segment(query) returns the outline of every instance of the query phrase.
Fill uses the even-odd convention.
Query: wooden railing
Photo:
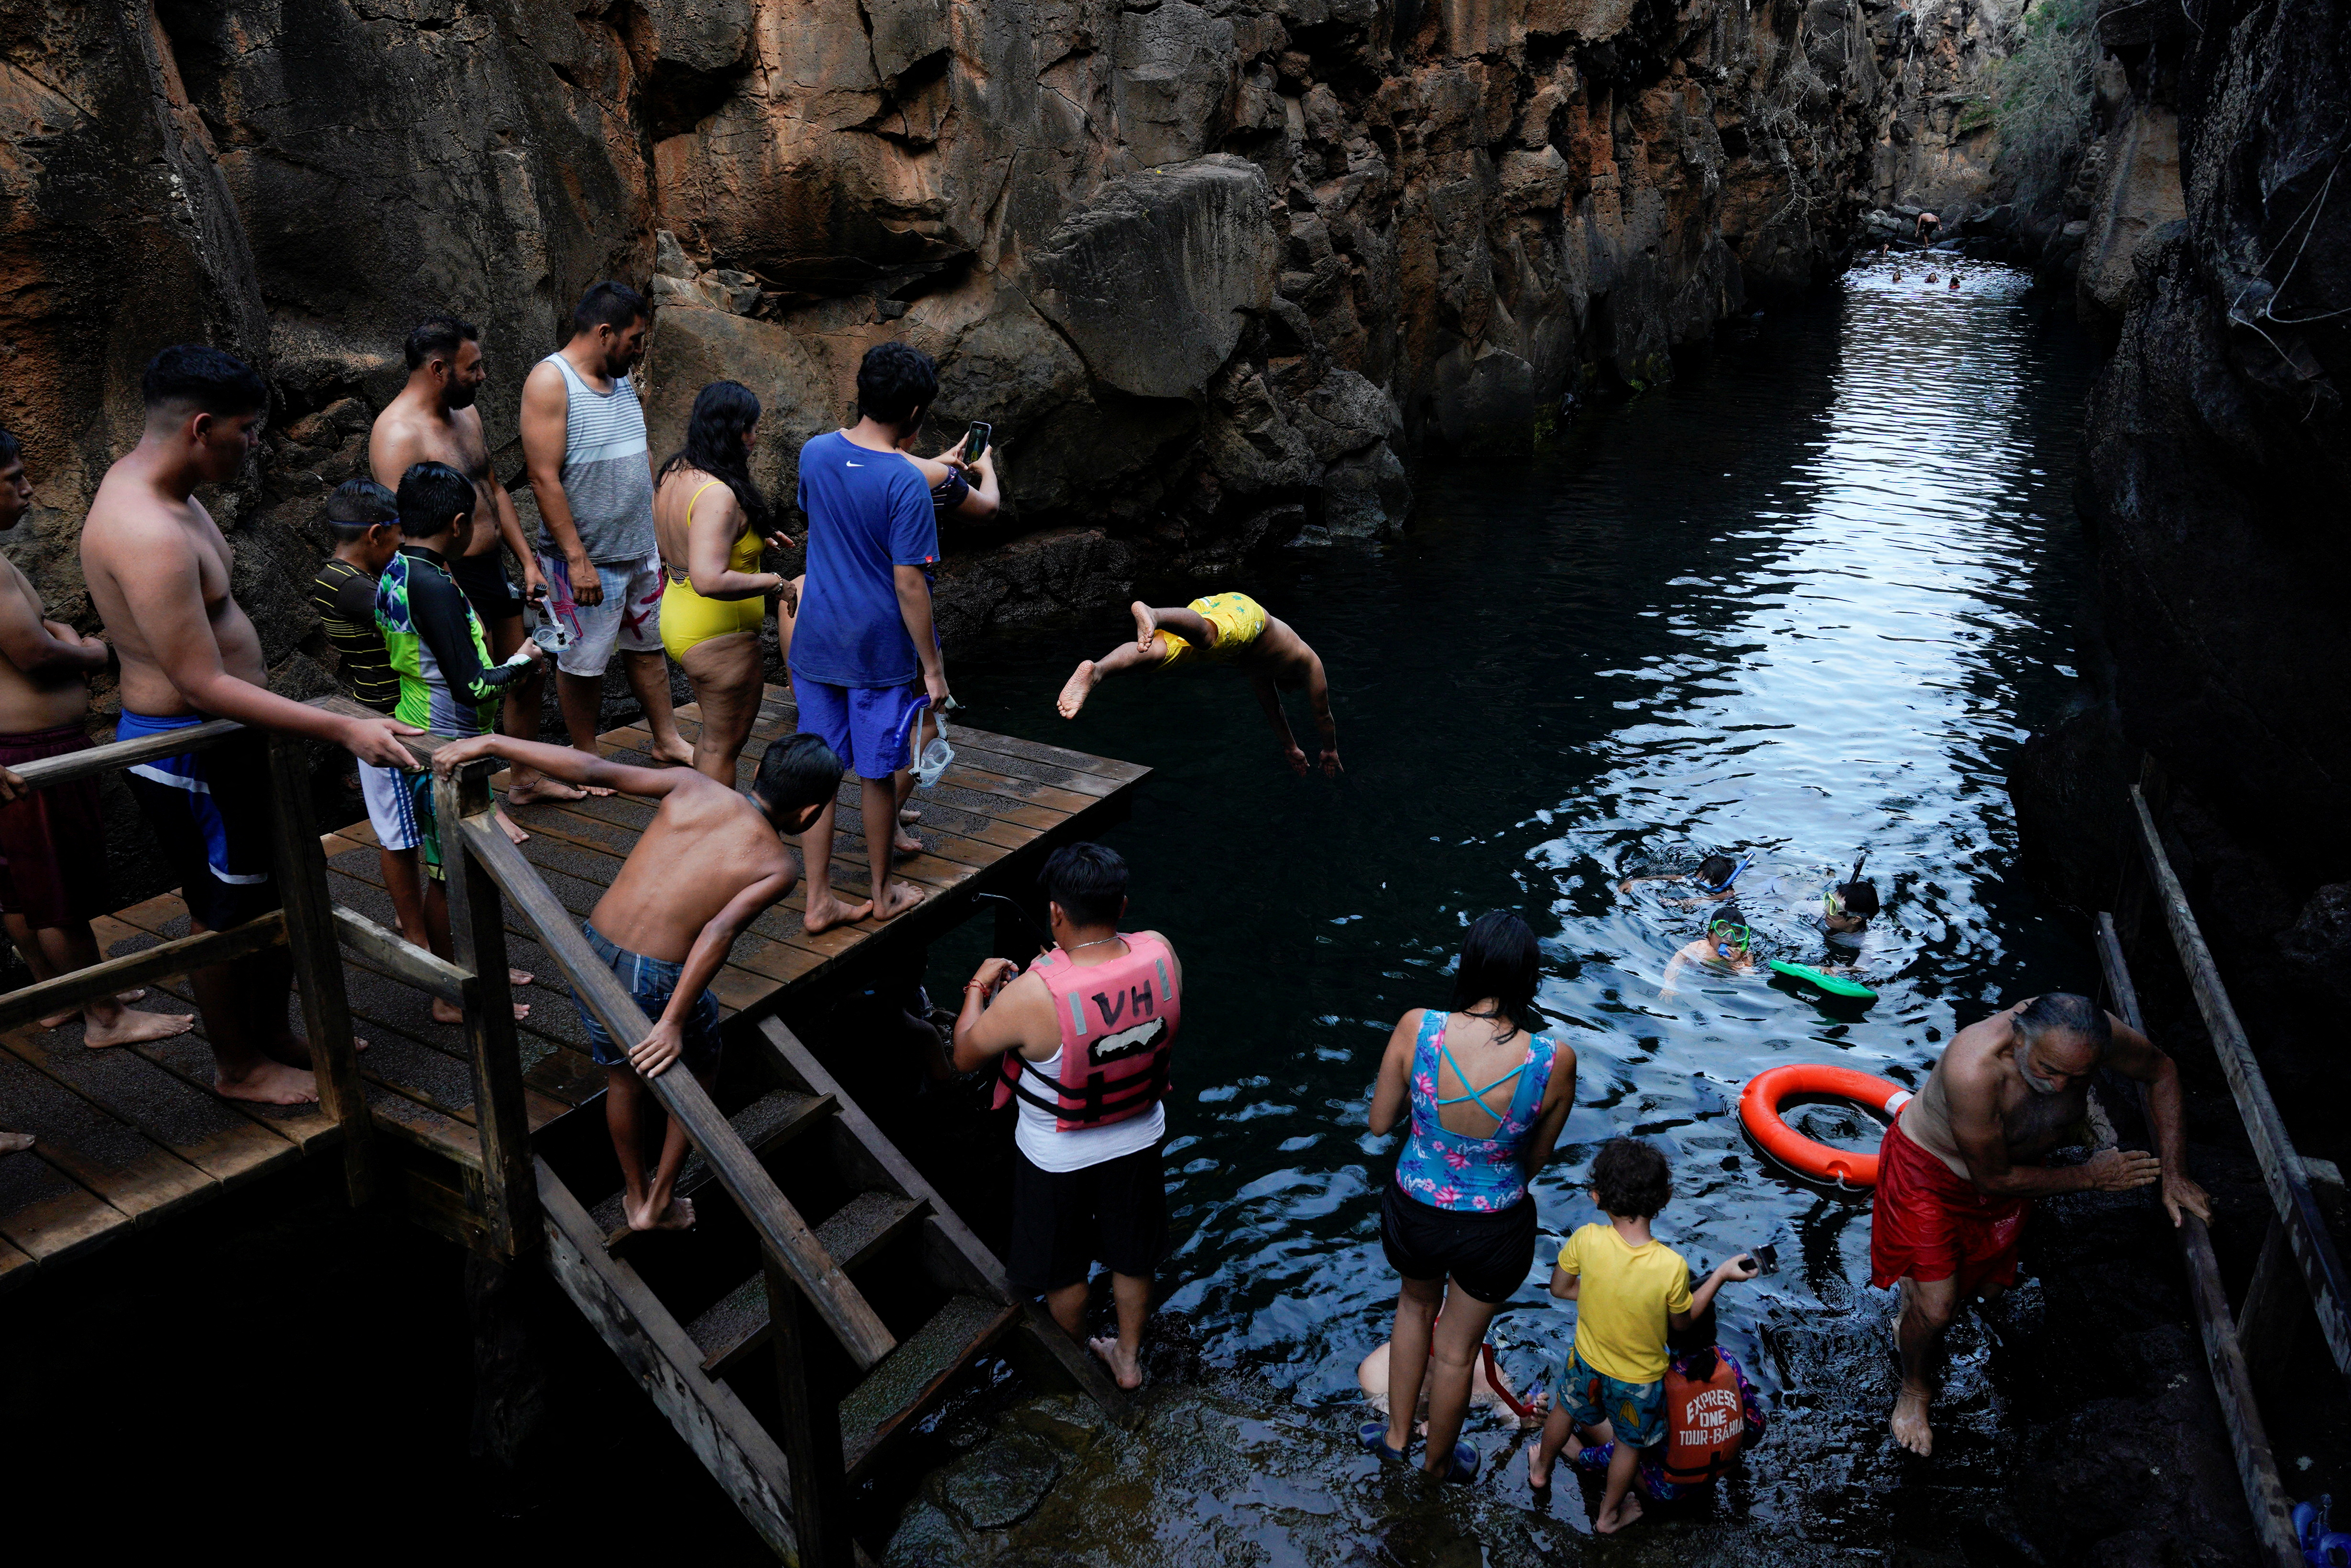
[[[225,931],[202,932],[0,996],[0,1029],[10,1028],[133,986],[242,959],[281,943],[290,946],[314,1073],[323,1108],[340,1125],[348,1193],[354,1203],[365,1202],[376,1190],[371,1123],[360,1076],[336,933],[338,914],[329,896],[325,861],[312,804],[304,741],[275,733],[266,737],[276,868],[282,896],[281,909]],[[29,762],[13,769],[28,788],[49,788],[164,758],[209,749],[244,732],[234,721],[214,720],[186,728]]]
[[[2316,1188],[2324,1185],[2340,1198],[2341,1176],[2327,1163],[2304,1159],[2294,1147],[2162,841],[2143,786],[2153,781],[2152,767],[2144,781],[2130,788],[2133,824],[2147,877],[2142,887],[2158,904],[2263,1176],[2273,1209],[2260,1260],[2241,1305],[2232,1314],[2207,1226],[2191,1215],[2184,1217],[2179,1234],[2198,1324],[2264,1560],[2277,1568],[2300,1568],[2305,1560],[2294,1534],[2291,1508],[2259,1408],[2263,1370],[2282,1361],[2305,1312],[2313,1314],[2340,1374],[2351,1380],[2351,1318],[2346,1318],[2342,1260],[2319,1205]],[[2138,994],[2125,960],[2123,927],[2137,927],[2141,890],[2126,893],[2122,925],[2107,912],[2097,916],[2097,947],[2113,1009],[2126,1023],[2145,1031]]]

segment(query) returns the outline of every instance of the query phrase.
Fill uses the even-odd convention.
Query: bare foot
[[[1595,1533],[1612,1534],[1621,1531],[1639,1520],[1644,1512],[1638,1493],[1628,1489],[1614,1514],[1603,1511],[1594,1521]]]
[[[1154,610],[1143,601],[1137,601],[1130,606],[1136,626],[1138,653],[1149,653],[1157,627]]]
[[[893,835],[892,847],[894,852],[901,857],[918,855],[925,852],[925,847],[921,841],[902,826]]]
[[[319,1095],[313,1074],[306,1069],[265,1060],[258,1067],[242,1078],[233,1081],[223,1073],[216,1072],[214,1090],[223,1097],[263,1103],[287,1105],[318,1103]]]
[[[871,903],[848,904],[828,891],[820,894],[812,892],[810,895],[804,918],[804,928],[812,936],[841,925],[865,920],[873,911]]]
[[[1111,1368],[1116,1384],[1121,1389],[1131,1391],[1141,1388],[1144,1382],[1144,1375],[1137,1357],[1128,1353],[1116,1338],[1104,1336],[1089,1340],[1087,1347]]]
[[[681,738],[675,741],[674,747],[657,742],[652,748],[650,754],[655,761],[681,766],[692,766],[695,757],[694,748]]]
[[[36,1141],[34,1134],[12,1132],[0,1132],[0,1154],[19,1152],[32,1148]]]
[[[655,1214],[649,1198],[642,1207],[624,1203],[624,1212],[629,1228],[634,1232],[658,1229],[679,1230],[691,1228],[696,1220],[692,1200],[682,1197],[673,1197],[663,1211]]]
[[[1928,1416],[1929,1396],[1926,1391],[1915,1389],[1906,1385],[1900,1392],[1891,1417],[1892,1435],[1900,1445],[1916,1454],[1925,1458],[1931,1453],[1932,1434]]]
[[[509,985],[513,988],[520,988],[531,984],[536,977],[531,973],[509,967]]]
[[[572,800],[583,798],[589,792],[580,787],[550,778],[536,771],[515,767],[510,769],[510,782],[506,791],[507,804],[517,807],[543,802]]]
[[[922,901],[922,893],[909,883],[893,883],[887,885],[880,900],[872,906],[872,917],[880,920],[888,920],[913,909]]]
[[[897,817],[901,824],[911,825],[917,823],[922,820],[923,814],[920,810],[909,807],[901,808]]]
[[[1065,719],[1074,718],[1084,706],[1099,678],[1096,664],[1090,660],[1080,663],[1056,699],[1056,708]]]
[[[494,809],[494,815],[497,823],[513,844],[519,845],[528,841],[530,834],[509,818],[504,811]]]
[[[1529,1469],[1529,1481],[1531,1489],[1540,1492],[1552,1485],[1552,1466],[1542,1462],[1542,1446],[1539,1441],[1528,1450]]]
[[[455,1006],[436,998],[432,1004],[432,1018],[435,1023],[448,1025],[461,1024],[464,1020],[464,1012]],[[515,1020],[521,1021],[530,1013],[530,1004],[517,1002],[512,1004]]]
[[[53,1030],[63,1026],[82,1015],[82,1009],[73,1008],[37,1019],[38,1027],[45,1030]],[[145,988],[136,988],[117,993],[114,999],[119,1003],[128,1005],[143,999],[147,994]]]
[[[111,1024],[102,1025],[93,1018],[85,1030],[85,1045],[91,1048],[102,1048],[166,1039],[186,1032],[193,1027],[193,1016],[186,1014],[164,1014],[122,1009]]]

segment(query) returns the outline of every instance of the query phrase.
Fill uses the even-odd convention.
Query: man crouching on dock
[[[535,769],[554,780],[659,800],[658,810],[582,928],[590,946],[654,1023],[649,1035],[623,1053],[582,1001],[579,1003],[595,1061],[608,1068],[607,1119],[623,1178],[625,1219],[632,1230],[689,1228],[695,1218],[691,1201],[672,1195],[688,1145],[683,1125],[671,1119],[651,1181],[643,1161],[650,1095],[643,1082],[680,1061],[708,1089],[719,1061],[718,1005],[707,989],[740,933],[796,885],[799,864],[778,835],[803,833],[835,796],[844,770],[839,758],[815,736],[801,734],[778,738],[766,749],[750,789],[738,792],[691,768],[626,766],[581,750],[488,735],[454,742],[436,752],[434,768],[444,775],[465,763],[490,757]]]
[[[1890,1424],[1896,1440],[1921,1457],[1930,1452],[1931,1355],[1959,1305],[1970,1295],[1994,1300],[2014,1282],[2023,1225],[2036,1197],[2084,1191],[2125,1192],[2161,1179],[2160,1197],[2176,1227],[2184,1210],[2210,1222],[2210,1199],[2187,1173],[2177,1065],[2142,1034],[2078,994],[2051,993],[2025,1000],[1959,1031],[1882,1139],[1871,1236],[1872,1284],[1880,1290],[1900,1282],[1902,1305],[1896,1332],[1903,1381]],[[2156,1155],[2109,1147],[2078,1165],[2050,1166],[2043,1162],[2085,1122],[2089,1076],[2102,1064],[2145,1085]]]

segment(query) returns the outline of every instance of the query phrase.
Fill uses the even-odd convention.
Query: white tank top
[[[1016,1146],[1038,1169],[1061,1174],[1100,1164],[1147,1148],[1165,1135],[1165,1102],[1155,1103],[1147,1113],[1106,1125],[1072,1131],[1059,1130],[1056,1116],[1016,1094],[1014,1101],[1018,1114],[1015,1132]],[[1029,1064],[1048,1080],[1059,1079],[1061,1051],[1057,1048],[1050,1057]]]

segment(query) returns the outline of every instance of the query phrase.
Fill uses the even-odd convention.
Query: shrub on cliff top
[[[2018,204],[2044,209],[2061,195],[2089,135],[2095,56],[2093,5],[2086,0],[2040,0],[2025,13],[2012,51],[1995,69],[1992,117],[1999,135],[1998,168],[2011,183]]]

